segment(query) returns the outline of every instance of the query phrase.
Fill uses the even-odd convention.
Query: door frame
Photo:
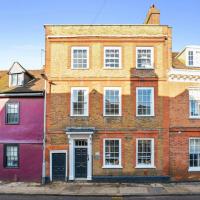
[[[87,150],[88,154],[87,169],[87,178],[85,179],[81,178],[81,180],[92,180],[92,136],[93,132],[67,132],[68,136],[69,144],[69,180],[77,180],[79,179],[75,178],[75,144],[75,140],[84,139],[88,140],[87,141]]]
[[[67,171],[68,171],[67,161],[68,155],[68,151],[66,150],[50,150],[50,181],[52,181],[52,173],[53,175],[52,171],[53,167],[52,166],[52,154],[55,153],[65,153],[66,157],[66,164],[65,162],[66,168],[65,174],[66,173],[65,177],[66,175],[65,180],[67,180],[68,175]]]

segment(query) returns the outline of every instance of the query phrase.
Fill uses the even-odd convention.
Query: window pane
[[[88,104],[87,95],[87,91],[82,89],[78,90],[73,90],[72,95],[72,111],[73,115],[87,115],[87,108]]]
[[[6,167],[10,167],[13,168],[18,167],[19,163],[18,152],[18,146],[16,145],[6,145],[6,149],[4,150],[6,150],[5,155],[6,159],[5,157],[6,162],[5,165]]]
[[[120,67],[119,62],[120,64],[120,48],[117,49],[107,48],[103,51],[105,51],[105,67],[110,68],[118,68]]]
[[[105,93],[105,115],[119,115],[120,113],[120,94],[119,90],[114,90],[114,89],[112,90],[106,90]]]
[[[137,68],[150,68],[154,67],[152,65],[152,49],[137,49]]]
[[[200,90],[190,90],[189,93],[190,109],[190,116],[193,117],[200,117]]]
[[[189,163],[190,167],[200,167],[200,139],[190,139],[190,150]]]
[[[120,164],[119,149],[120,148],[119,145],[119,140],[105,140],[105,156],[104,154],[105,160],[105,165],[109,165],[111,166],[118,165]]]
[[[73,49],[73,59],[72,57],[73,63],[73,68],[75,69],[79,68],[77,69],[82,69],[87,68],[88,62],[87,58],[88,50],[83,48],[84,49]]]
[[[153,111],[152,108],[153,110],[152,94],[153,96],[152,91],[153,91],[152,89],[148,89],[138,88],[137,93],[137,115],[145,116],[152,115]]]
[[[138,140],[138,144],[137,155],[138,153],[137,157],[138,157],[137,163],[140,165],[151,165],[152,163],[152,154],[151,150],[152,146],[150,145],[152,145],[152,141],[150,140]]]
[[[7,103],[6,106],[6,123],[11,124],[15,124],[19,123],[19,103]]]

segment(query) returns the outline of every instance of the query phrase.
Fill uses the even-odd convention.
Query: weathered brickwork
[[[189,179],[195,178],[197,173],[188,173],[188,137],[198,136],[200,132],[186,132],[178,135],[179,129],[199,127],[199,120],[192,120],[188,118],[189,109],[188,96],[187,90],[189,86],[195,86],[198,84],[170,82],[168,80],[168,73],[172,65],[172,43],[171,28],[167,26],[163,26],[159,25],[159,21],[154,14],[152,19],[147,19],[147,24],[143,25],[45,25],[46,49],[46,62],[45,71],[48,78],[47,91],[47,129],[46,162],[46,175],[50,177],[50,151],[55,150],[67,150],[70,155],[71,136],[67,133],[67,128],[82,128],[94,127],[95,129],[92,139],[87,141],[92,141],[92,176],[158,176],[171,176],[174,180]],[[121,152],[122,168],[117,168],[107,169],[103,168],[103,140],[106,138],[121,138]],[[122,116],[112,117],[105,117],[103,114],[103,99],[104,87],[120,87],[122,95]],[[136,138],[154,138],[154,153],[155,167],[149,168],[136,168]],[[70,116],[71,92],[71,87],[87,87],[89,91],[89,116],[85,117],[78,117]],[[155,116],[147,117],[140,117],[136,116],[136,87],[154,87],[154,100]],[[144,70],[140,70],[136,69],[136,47],[154,47],[154,69]],[[104,46],[122,47],[122,65],[121,69],[104,69]],[[89,69],[77,70],[71,69],[71,48],[76,47],[89,47]],[[67,166],[69,177],[74,175],[70,171],[70,163],[74,159],[70,157]],[[158,18],[159,12],[154,12]],[[78,138],[81,135],[76,133]]]

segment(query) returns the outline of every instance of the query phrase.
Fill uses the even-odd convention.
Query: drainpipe
[[[47,81],[45,77],[45,85],[44,89],[45,87],[44,94],[44,117],[43,121],[44,119],[44,123],[43,126],[44,124],[43,137],[43,156],[42,171],[42,184],[45,184],[46,180],[45,182],[46,176],[46,167],[45,158],[45,154],[46,150],[45,152],[46,146],[46,97]]]

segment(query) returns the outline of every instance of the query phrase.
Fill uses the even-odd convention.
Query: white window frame
[[[76,117],[81,116],[79,117],[84,116],[82,117],[86,116],[89,116],[89,91],[88,87],[72,87],[71,90],[71,97],[70,102],[71,100],[70,107],[70,115],[73,116],[78,116]],[[74,114],[73,111],[73,91],[76,90],[85,90],[86,92],[87,100],[86,109],[85,113],[80,115],[78,114]]]
[[[9,125],[16,125],[20,124],[20,102],[14,101],[10,101],[12,102],[7,102],[5,106],[6,112],[5,111],[6,118],[5,116],[6,124]],[[10,114],[8,111],[8,107],[9,105],[13,105],[13,104],[17,105],[17,113],[15,113],[18,117],[18,121],[16,122],[9,122],[8,119],[8,114]]]
[[[136,69],[154,69],[154,47],[136,47]],[[151,50],[151,66],[149,67],[140,67],[142,68],[138,67],[138,50],[143,50],[143,49],[147,50]]]
[[[186,63],[188,67],[195,67],[199,68],[200,66],[200,65],[197,65],[197,57],[196,52],[199,51],[200,53],[200,48],[187,48],[186,53]],[[189,52],[192,51],[193,53],[193,65],[190,65],[189,62]]]
[[[200,115],[196,116],[192,116],[191,113],[191,106],[190,101],[191,97],[190,93],[193,91],[198,91],[200,95],[200,88],[189,88],[189,118],[192,119],[200,119]],[[200,97],[199,96],[199,98],[200,98]]]
[[[9,87],[23,86],[24,84],[24,73],[12,73],[14,74],[9,74]],[[13,75],[17,76],[17,83],[15,84],[12,83],[12,79]],[[19,76],[21,76],[21,84],[19,81]]]
[[[154,92],[154,87],[136,87],[136,116],[139,117],[148,117],[155,116],[155,109],[154,111],[155,104],[155,100],[154,95],[155,97]],[[151,89],[152,93],[151,99],[152,105],[151,105],[152,107],[150,115],[142,115],[138,114],[138,92],[140,89],[144,89],[143,90],[147,89]]]
[[[112,116],[110,117],[114,116],[112,117],[118,116],[122,116],[122,98],[121,91],[121,87],[104,87],[104,91],[103,104],[103,115],[106,116]],[[110,115],[106,114],[105,110],[106,106],[105,99],[106,101],[106,90],[118,90],[119,92],[119,114],[117,115]]]
[[[104,48],[104,69],[121,69],[122,67],[122,63],[121,59],[122,55],[121,57],[122,47],[111,46],[107,46],[105,47]],[[119,67],[106,67],[106,50],[119,50]]]
[[[109,169],[114,168],[123,168],[122,165],[122,157],[121,159],[122,154],[121,139],[122,138],[104,138],[103,141],[103,164],[102,168],[109,168],[107,169],[111,168]],[[106,165],[105,162],[105,141],[107,140],[118,140],[119,142],[119,164],[117,165]]]
[[[188,171],[191,172],[195,171],[193,172],[198,171],[200,171],[200,167],[190,167],[190,140],[195,139],[200,139],[200,137],[190,137],[189,140],[189,146],[188,144],[189,148],[188,150],[189,154],[189,161],[188,165],[189,165]]]
[[[156,168],[155,165],[155,151],[154,138],[136,138],[136,167],[134,168]],[[151,142],[151,163],[150,165],[140,164],[138,162],[138,141],[140,140],[150,140]]]
[[[82,70],[89,69],[89,47],[83,46],[75,46],[71,47],[71,69],[76,70]],[[74,57],[74,50],[87,50],[87,67],[85,68],[74,68],[74,61],[73,63]]]

